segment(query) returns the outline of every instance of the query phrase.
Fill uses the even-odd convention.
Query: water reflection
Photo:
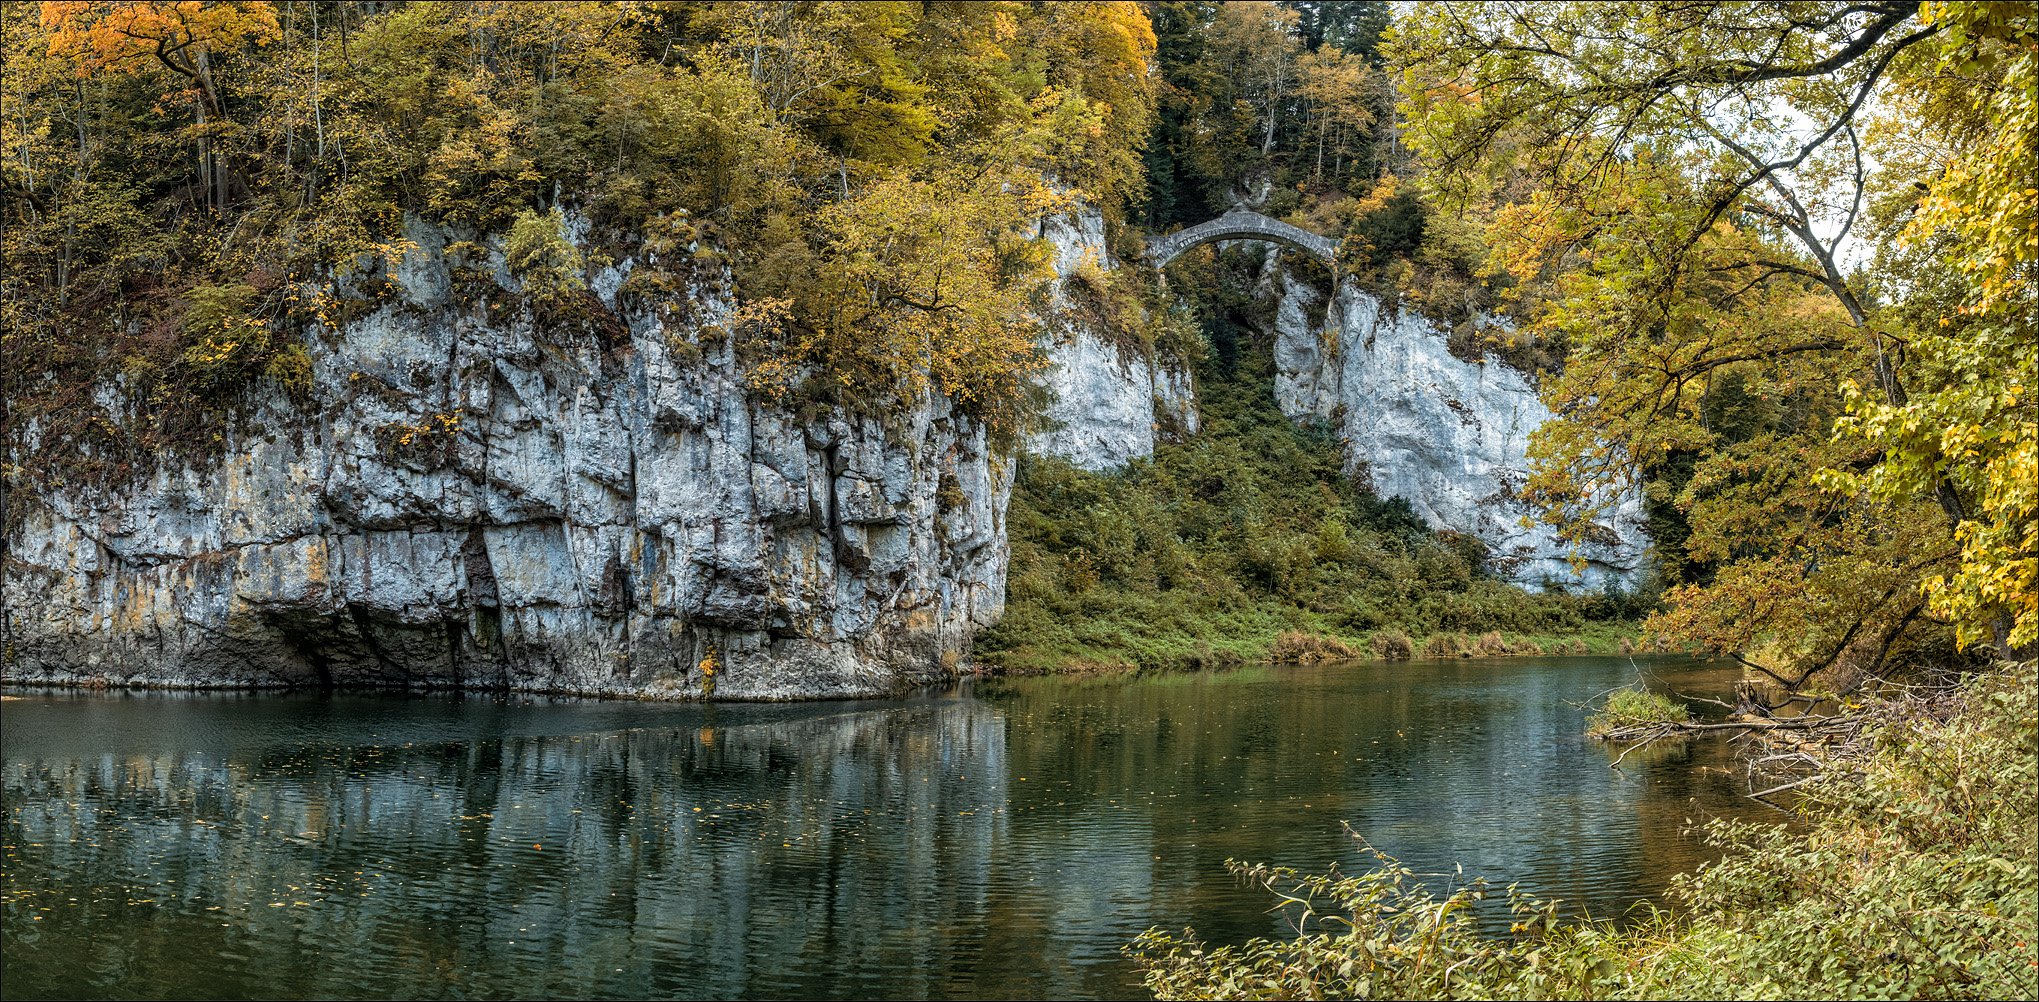
[[[1712,812],[1751,813],[1714,745],[1670,746],[1665,756],[1608,771],[1608,754],[1580,738],[1580,701],[1633,673],[1625,658],[1538,662],[1325,667],[1103,680],[1028,680],[899,702],[797,707],[710,707],[417,698],[22,695],[4,704],[5,990],[11,995],[370,996],[575,995],[709,997],[1122,997],[1135,990],[1118,948],[1145,927],[1192,924],[1218,940],[1277,931],[1263,898],[1234,886],[1221,870],[1227,856],[1312,867],[1362,862],[1340,821],[1423,869],[1466,868],[1611,914],[1702,857],[1683,822]],[[1670,662],[1655,667],[1687,691],[1723,687],[1713,672]]]

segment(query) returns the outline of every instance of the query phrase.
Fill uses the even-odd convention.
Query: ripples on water
[[[1218,942],[1281,932],[1265,896],[1237,887],[1222,869],[1227,856],[1309,868],[1364,864],[1340,821],[1421,870],[1465,869],[1609,916],[1706,857],[1685,822],[1721,814],[1758,817],[1716,743],[1674,747],[1611,772],[1609,752],[1583,739],[1581,702],[1636,675],[1630,659],[1332,665],[1124,679],[1027,679],[893,702],[746,707],[367,696],[15,695],[4,704],[4,985],[7,996],[1130,997],[1139,989],[1118,948],[1148,926],[1195,926]],[[1686,662],[1644,662],[1664,687],[1718,695],[1732,676]]]

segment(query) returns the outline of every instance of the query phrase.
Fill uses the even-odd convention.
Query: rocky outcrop
[[[486,688],[671,698],[781,699],[875,695],[954,675],[974,633],[1001,612],[1008,550],[1004,522],[1013,465],[993,454],[984,429],[932,396],[885,418],[800,414],[755,399],[732,343],[717,334],[730,306],[713,279],[669,291],[630,294],[631,259],[599,271],[578,320],[531,309],[504,270],[459,284],[445,262],[446,233],[417,229],[391,296],[337,334],[311,334],[311,384],[303,400],[262,402],[200,462],[167,457],[141,482],[9,498],[0,611],[0,681],[177,686],[354,685],[403,688]],[[1570,546],[1518,522],[1527,433],[1550,417],[1519,372],[1452,359],[1439,332],[1414,315],[1387,315],[1373,298],[1347,287],[1335,301],[1275,271],[1277,397],[1291,419],[1333,421],[1352,461],[1382,494],[1406,497],[1430,525],[1477,534],[1518,582],[1573,581]],[[1196,431],[1196,401],[1187,371],[1146,357],[1068,309],[1045,319],[1047,415],[1026,447],[1099,471],[1151,454],[1157,440]],[[1642,567],[1639,500],[1624,497],[1604,541],[1584,550],[1586,586],[1630,582]],[[1043,223],[1060,275],[1113,266],[1098,215],[1086,211]],[[96,402],[116,418],[126,398],[103,391]],[[33,427],[12,429],[15,448],[34,448]]]
[[[1522,373],[1500,362],[1469,363],[1449,354],[1444,333],[1412,310],[1388,311],[1377,298],[1346,282],[1328,304],[1324,292],[1275,270],[1275,361],[1277,402],[1294,421],[1329,421],[1344,443],[1349,472],[1367,477],[1379,496],[1405,498],[1430,527],[1473,534],[1487,545],[1497,572],[1532,589],[1551,583],[1577,588],[1629,587],[1645,573],[1647,543],[1640,492],[1626,492],[1598,528],[1597,540],[1575,548],[1542,524],[1523,525],[1528,510],[1515,497],[1528,475],[1527,445],[1530,433],[1552,416]]]
[[[1063,309],[1054,313],[1046,326],[1046,347],[1051,364],[1042,377],[1046,395],[1041,429],[1028,437],[1027,447],[1032,453],[1060,457],[1083,469],[1098,471],[1120,468],[1133,459],[1152,456],[1156,441],[1194,433],[1199,426],[1194,391],[1188,369],[1123,348],[1119,339]],[[1092,210],[1045,220],[1041,233],[1055,253],[1056,272],[1065,277],[1085,266],[1107,271],[1118,266],[1107,248],[1102,217]],[[1056,297],[1066,306],[1066,294],[1058,287]]]
[[[632,266],[608,268],[592,283],[604,318],[592,325],[548,325],[515,304],[510,278],[456,294],[437,233],[422,231],[401,275],[401,295],[332,337],[311,336],[313,382],[307,403],[269,403],[228,433],[215,459],[165,463],[146,481],[119,490],[58,492],[15,504],[5,561],[6,681],[197,686],[304,684],[502,688],[587,694],[770,699],[872,695],[951,675],[974,632],[1002,609],[1010,464],[993,459],[982,428],[933,397],[888,418],[800,417],[753,399],[731,343],[711,336],[728,303],[709,285],[635,305],[618,291]]]

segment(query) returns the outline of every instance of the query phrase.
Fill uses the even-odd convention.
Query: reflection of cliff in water
[[[1607,769],[1615,752],[1586,740],[1579,701],[1636,678],[1627,658],[1331,665],[1140,677],[1018,679],[906,702],[730,706],[372,697],[35,695],[7,704],[0,792],[6,808],[7,897],[0,915],[10,995],[82,986],[117,995],[517,995],[849,997],[1122,997],[1138,991],[1120,948],[1145,928],[1194,926],[1216,943],[1284,932],[1268,896],[1227,876],[1226,857],[1304,868],[1368,865],[1341,822],[1424,873],[1465,869],[1609,916],[1707,857],[1684,823],[1716,811],[1776,819],[1743,797],[1724,742],[1690,742]],[[1723,693],[1736,673],[1660,658],[1646,669],[1676,691]],[[1504,907],[1490,901],[1489,931],[1506,932]]]
[[[47,912],[37,931],[55,935],[67,921],[118,922],[125,950],[90,962],[121,964],[165,994],[253,994],[234,985],[238,971],[300,965],[307,941],[348,963],[301,973],[305,994],[397,994],[426,974],[459,993],[775,993],[821,977],[843,984],[870,977],[873,993],[940,993],[939,984],[904,985],[897,974],[956,947],[934,941],[985,924],[985,886],[1006,833],[1004,721],[984,702],[943,700],[720,726],[715,711],[673,714],[692,726],[391,744],[250,744],[240,728],[216,751],[113,753],[66,760],[9,754],[4,779],[9,847],[33,865],[10,865],[9,908],[48,904],[33,880],[74,895],[83,875],[122,875],[106,899]],[[239,707],[162,700],[200,729]],[[366,727],[412,740],[430,728],[402,716]],[[180,956],[246,957],[196,970]],[[756,984],[758,971],[784,971],[784,984]],[[10,950],[10,963],[36,961],[34,952]],[[435,704],[421,700],[398,707],[428,714]],[[26,984],[43,981],[29,970],[10,970]]]

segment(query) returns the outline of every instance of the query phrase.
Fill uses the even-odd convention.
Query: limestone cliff
[[[413,688],[483,688],[676,698],[780,699],[874,695],[954,675],[974,634],[1002,611],[1008,551],[1004,522],[1013,469],[977,425],[937,396],[883,418],[802,414],[755,399],[733,344],[716,334],[730,304],[712,276],[673,293],[626,295],[630,258],[592,276],[605,318],[593,325],[552,323],[524,304],[505,269],[459,290],[445,260],[446,233],[418,228],[391,297],[335,334],[311,334],[312,381],[305,400],[264,400],[201,461],[167,456],[145,480],[12,498],[5,542],[0,678],[12,682],[226,686],[318,684]],[[1568,547],[1542,528],[1524,529],[1511,492],[1522,480],[1527,433],[1549,417],[1520,372],[1451,358],[1437,329],[1347,286],[1335,300],[1271,269],[1278,400],[1291,419],[1334,421],[1352,464],[1384,495],[1405,497],[1430,525],[1479,535],[1515,581],[1574,581]],[[1026,447],[1099,471],[1151,454],[1158,438],[1195,432],[1198,411],[1187,371],[1143,356],[1068,310],[1044,319],[1046,419]],[[1625,497],[1603,542],[1586,549],[1585,586],[1631,582],[1643,567],[1640,501]],[[1113,266],[1099,215],[1085,211],[1042,223],[1059,274]],[[37,448],[37,428],[12,429],[11,449]],[[96,404],[111,411],[136,404],[109,389]]]
[[[308,401],[266,403],[229,431],[214,459],[165,462],[147,481],[109,490],[62,490],[14,502],[5,563],[5,680],[198,686],[321,683],[394,687],[491,687],[590,694],[772,699],[876,694],[952,674],[975,629],[996,617],[1003,602],[1010,465],[993,457],[983,429],[935,397],[886,418],[800,417],[754,400],[732,346],[711,336],[728,303],[709,284],[653,303],[618,298],[631,261],[603,271],[592,285],[615,324],[607,335],[547,329],[528,308],[496,311],[454,286],[440,250],[446,235],[422,230],[400,276],[401,295],[331,337],[311,336],[313,381]],[[495,300],[515,286],[499,272]]]
[[[1193,434],[1199,425],[1192,382],[1185,368],[1126,350],[1108,333],[1065,314],[1051,318],[1045,334],[1051,365],[1043,377],[1046,393],[1042,429],[1028,437],[1027,449],[1038,454],[1059,456],[1084,469],[1096,471],[1120,468],[1130,460],[1152,455],[1157,439],[1165,433]],[[1043,223],[1042,234],[1054,251],[1056,273],[1066,276],[1088,263],[1103,270],[1119,266],[1107,249],[1102,216],[1088,211],[1050,218]]]
[[[1413,310],[1392,311],[1348,281],[1328,304],[1324,293],[1277,270],[1269,272],[1277,305],[1274,322],[1277,400],[1290,419],[1330,421],[1345,447],[1349,472],[1367,476],[1378,495],[1405,498],[1430,527],[1473,534],[1486,543],[1498,573],[1533,589],[1549,582],[1590,589],[1635,585],[1647,569],[1647,540],[1640,492],[1624,493],[1592,542],[1576,549],[1543,524],[1523,525],[1528,509],[1514,498],[1528,476],[1527,448],[1530,433],[1552,416],[1522,373],[1500,362],[1469,363],[1450,354],[1443,331]],[[1584,562],[1575,572],[1573,556]]]

